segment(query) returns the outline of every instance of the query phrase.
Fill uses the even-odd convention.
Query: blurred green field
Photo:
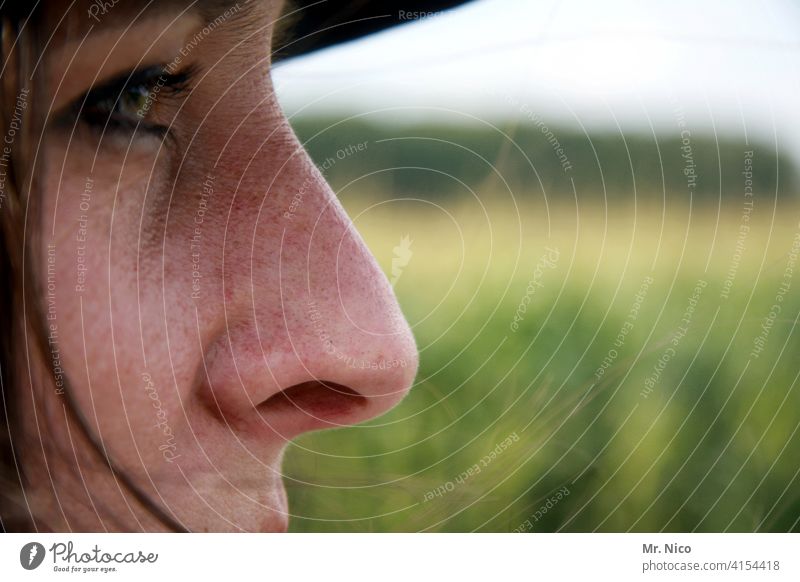
[[[758,357],[750,355],[782,282],[800,217],[797,206],[758,201],[727,299],[720,296],[734,257],[741,219],[739,209],[696,208],[584,207],[562,203],[551,205],[549,217],[538,204],[495,203],[482,210],[477,202],[437,207],[426,202],[366,202],[362,195],[344,199],[357,226],[390,278],[394,250],[403,236],[410,236],[412,255],[396,284],[397,295],[414,329],[422,356],[418,384],[399,408],[364,426],[308,435],[290,447],[285,468],[295,531],[512,531],[528,520],[532,531],[797,531],[800,515],[798,409],[798,340],[795,332],[800,284],[800,263]],[[642,391],[680,326],[697,280],[707,281],[687,329],[646,399]],[[615,344],[647,276],[653,280],[620,347]],[[532,278],[538,283],[516,333],[509,327]],[[520,438],[483,465],[479,462],[513,432]],[[563,486],[570,492],[535,520],[532,516]],[[546,247],[558,251],[558,261],[535,272]],[[598,380],[595,373],[613,348],[618,355]],[[478,462],[481,472],[455,480]]]
[[[685,191],[633,190],[637,195],[607,196],[587,178],[575,188],[506,188],[500,174],[473,177],[467,194],[419,197],[387,187],[385,172],[331,182],[388,277],[413,328],[422,356],[417,383],[405,402],[388,414],[361,426],[306,435],[289,447],[284,471],[296,531],[800,531],[800,401],[797,321],[800,305],[800,205],[768,180],[756,186],[752,213],[745,212],[739,155],[731,157],[723,196],[690,197]]]

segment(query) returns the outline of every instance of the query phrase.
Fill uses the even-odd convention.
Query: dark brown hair
[[[0,526],[4,532],[30,529],[31,518],[25,504],[23,493],[25,484],[16,443],[14,437],[19,434],[19,416],[17,407],[21,382],[18,360],[24,337],[21,314],[24,307],[23,292],[24,220],[31,187],[31,170],[27,160],[32,159],[32,140],[36,129],[29,104],[20,111],[16,103],[23,90],[32,90],[31,70],[34,60],[35,32],[40,29],[37,20],[40,11],[30,9],[26,12],[17,4],[0,10],[0,48],[3,52],[0,73],[0,117],[2,121],[2,135],[0,139],[1,171],[5,177],[0,185],[0,278],[3,282],[0,293]]]
[[[0,48],[2,52],[2,68],[0,72],[0,112],[3,134],[0,138],[0,173],[4,173],[5,180],[0,182],[0,278],[4,283],[0,289],[0,531],[35,531],[47,528],[47,516],[35,516],[25,499],[26,477],[20,451],[21,420],[20,403],[25,385],[36,395],[21,364],[23,354],[27,354],[28,362],[45,362],[48,349],[45,317],[42,311],[43,285],[33,275],[33,270],[25,267],[30,258],[39,256],[38,237],[26,233],[39,232],[38,192],[36,176],[41,174],[43,161],[36,158],[44,128],[43,107],[36,107],[37,95],[42,95],[41,86],[45,75],[39,63],[43,48],[42,38],[46,38],[43,11],[38,1],[34,6],[6,2],[0,8]],[[63,374],[64,403],[68,418],[91,444],[95,454],[132,496],[167,529],[180,532],[186,530],[168,511],[155,503],[121,470],[106,455],[74,403],[68,373]],[[52,367],[47,366],[48,378],[54,380]]]

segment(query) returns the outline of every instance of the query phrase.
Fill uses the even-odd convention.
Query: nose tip
[[[331,332],[331,338],[345,338],[346,341],[322,340],[312,327],[299,335],[286,334],[284,341],[263,345],[260,358],[253,346],[257,339],[245,329],[233,329],[207,354],[208,387],[206,403],[225,424],[248,433],[285,441],[309,431],[353,425],[383,414],[401,401],[410,390],[417,370],[418,360],[416,346],[407,327],[389,336],[364,338],[366,332],[339,327],[337,332]]]
[[[413,337],[404,319],[395,317],[393,313],[397,308],[393,305],[382,310],[392,324],[380,334],[368,331],[359,325],[369,322],[342,315],[337,318],[328,318],[332,323],[327,327],[322,324],[323,318],[316,318],[306,325],[300,338],[294,336],[289,340],[296,363],[291,372],[285,376],[280,389],[267,397],[258,408],[262,418],[285,436],[295,436],[299,433],[317,429],[337,427],[358,423],[383,414],[402,400],[410,390],[418,368],[418,354]],[[289,368],[284,360],[284,373]],[[318,304],[313,304],[315,309],[322,309]]]

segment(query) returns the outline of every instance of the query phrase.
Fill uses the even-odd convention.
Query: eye
[[[186,91],[191,74],[191,69],[171,74],[163,67],[154,67],[124,75],[104,85],[91,90],[76,101],[73,109],[74,117],[91,127],[104,131],[122,131],[130,133],[137,129],[161,135],[167,132],[168,126],[154,122],[156,109]]]

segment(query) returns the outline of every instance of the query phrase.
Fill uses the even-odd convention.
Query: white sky
[[[557,125],[621,128],[648,131],[650,123],[675,129],[674,108],[678,105],[688,112],[691,128],[753,134],[800,154],[800,4],[789,0],[747,1],[701,0],[640,1],[629,0],[479,0],[435,18],[420,21],[281,65],[275,71],[276,88],[287,112],[348,114],[398,107],[391,115],[401,120],[430,114],[449,120],[470,116],[500,118],[516,117],[523,106]],[[441,107],[458,113],[443,113]]]

